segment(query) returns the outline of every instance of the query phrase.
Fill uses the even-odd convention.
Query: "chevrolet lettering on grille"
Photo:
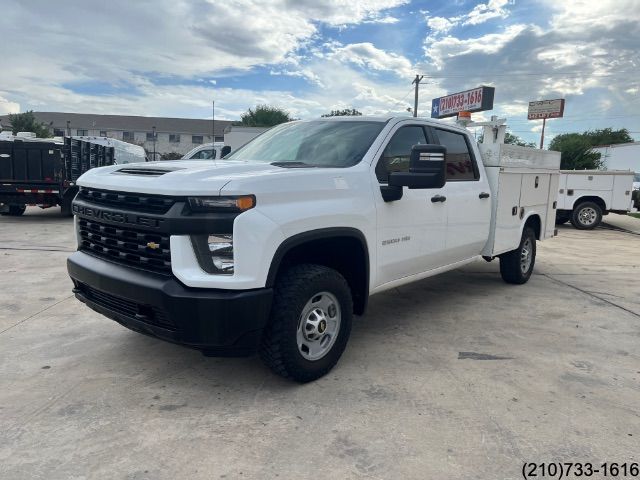
[[[142,226],[150,228],[159,228],[164,221],[163,219],[142,216],[99,209],[94,207],[74,204],[72,209],[73,213],[86,217],[90,217],[116,223]]]

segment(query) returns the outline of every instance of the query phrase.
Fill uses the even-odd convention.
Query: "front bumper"
[[[82,252],[75,252],[68,258],[67,267],[75,287],[73,291],[78,299],[94,310],[135,331],[175,343],[198,349],[209,355],[232,356],[249,355],[255,352],[268,319],[273,292],[270,288],[247,290],[222,290],[185,287],[174,278],[119,265]]]

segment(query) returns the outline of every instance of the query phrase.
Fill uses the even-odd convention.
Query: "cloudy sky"
[[[38,0],[3,0],[0,17],[2,72],[0,79],[0,114],[29,110],[211,118],[211,99],[216,99],[216,118],[237,119],[243,111],[259,103],[284,107],[296,118],[312,118],[336,108],[354,107],[367,114],[404,113],[413,103],[412,80],[416,73],[424,74],[419,112],[428,115],[432,98],[485,84],[497,87],[494,114],[506,116],[513,132],[529,140],[537,140],[541,123],[525,120],[528,100],[566,98],[565,119],[547,122],[548,135],[604,127],[626,127],[640,140],[640,0],[156,0],[62,1]]]

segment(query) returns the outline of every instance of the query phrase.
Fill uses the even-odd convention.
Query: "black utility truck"
[[[87,141],[67,137],[63,140],[24,138],[17,137],[0,140],[0,214],[4,215],[19,216],[23,214],[27,205],[35,205],[44,208],[60,205],[63,215],[71,215],[71,202],[78,190],[76,180],[84,173],[92,168],[114,164],[114,148],[101,145]]]

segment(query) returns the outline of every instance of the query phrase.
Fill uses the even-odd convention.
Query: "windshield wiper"
[[[287,168],[308,168],[306,167],[315,168],[317,167],[315,165],[311,165],[304,162],[294,161],[278,161],[270,163],[270,165]]]

